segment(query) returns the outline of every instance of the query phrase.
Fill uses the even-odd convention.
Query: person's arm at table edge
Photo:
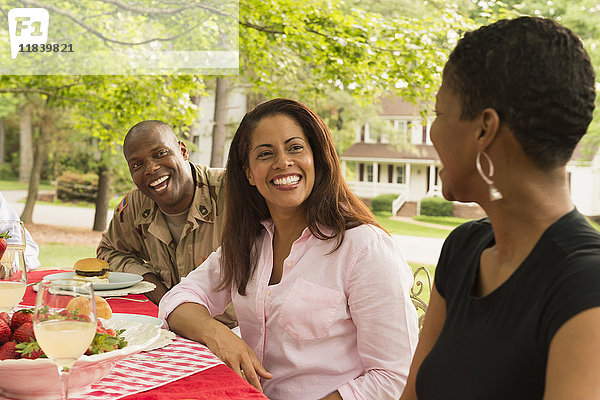
[[[440,334],[446,319],[446,306],[444,298],[440,295],[434,284],[433,286],[429,303],[421,332],[419,336],[419,341],[412,360],[406,385],[400,400],[417,400],[416,391],[416,376],[422,362],[436,342]]]
[[[155,304],[158,305],[163,296],[167,293],[168,289],[156,274],[151,272],[149,272],[142,275],[143,280],[155,284],[155,289],[149,292],[144,293],[145,296]]]
[[[182,303],[171,312],[166,319],[170,329],[180,335],[206,345],[212,352],[236,373],[262,392],[259,376],[268,380],[273,377],[262,365],[251,348],[246,343],[223,324],[212,318],[206,306],[196,303]]]

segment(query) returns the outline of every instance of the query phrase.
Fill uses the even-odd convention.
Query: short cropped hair
[[[502,122],[509,126],[528,157],[540,168],[547,169],[566,165],[575,147],[588,128],[593,116],[595,96],[595,74],[589,57],[580,39],[569,29],[550,19],[531,17],[520,17],[512,20],[502,20],[465,34],[451,54],[444,70],[444,82],[461,97],[462,119],[471,119],[486,108],[490,107],[496,110]]]

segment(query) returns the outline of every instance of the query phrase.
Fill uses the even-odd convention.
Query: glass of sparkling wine
[[[6,245],[6,249],[4,249],[4,244],[0,243],[0,283],[0,311],[10,312],[22,299],[26,289],[27,279],[27,273],[24,259],[25,243],[25,230],[22,222],[18,220],[0,220],[0,237],[5,237]]]
[[[96,307],[94,293],[91,283],[76,280],[41,281],[37,294],[33,320],[34,333],[41,348],[44,352],[57,366],[61,382],[61,399],[68,400],[68,385],[70,371],[78,358],[83,355],[90,345],[95,335],[97,323]]]

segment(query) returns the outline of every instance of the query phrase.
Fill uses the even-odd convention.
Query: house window
[[[363,163],[359,163],[359,181],[364,181],[364,165]]]
[[[435,168],[435,172],[434,185],[437,186],[439,181],[439,168],[437,165]]]
[[[394,165],[390,164],[388,166],[388,183],[393,183],[393,166]]]
[[[367,181],[369,182],[373,182],[373,165],[368,165],[366,166],[367,174]]]
[[[427,143],[427,125],[422,125],[422,142],[423,144]]]
[[[397,165],[396,168],[396,183],[399,184],[404,184],[405,182],[405,169],[404,165]]]

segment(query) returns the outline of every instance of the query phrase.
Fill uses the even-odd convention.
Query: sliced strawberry
[[[35,340],[35,336],[33,328],[33,324],[30,322],[28,322],[23,324],[13,332],[12,340],[18,343],[24,342],[28,342],[34,340]]]
[[[16,359],[19,358],[19,354],[16,349],[16,343],[11,341],[4,344],[0,348],[0,360],[12,359]]]
[[[33,309],[25,309],[14,312],[10,324],[10,326],[13,332],[17,329],[23,324],[28,322],[31,323],[33,315]]]
[[[11,337],[12,333],[12,332],[8,324],[3,321],[5,320],[0,320],[0,344],[3,344],[9,341]]]

